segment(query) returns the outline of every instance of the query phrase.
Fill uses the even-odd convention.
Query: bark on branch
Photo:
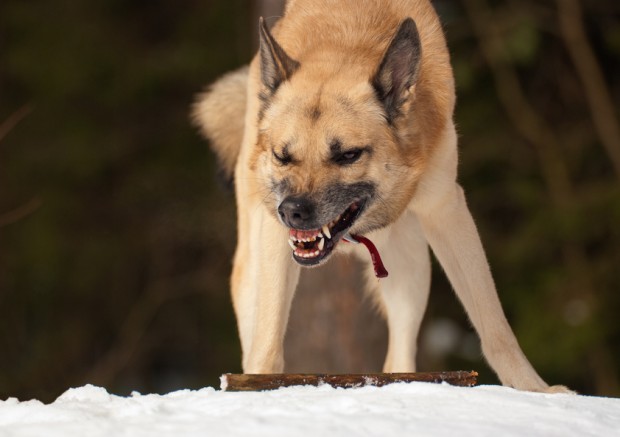
[[[388,373],[353,374],[225,374],[221,376],[221,389],[225,391],[254,391],[273,390],[284,387],[307,385],[313,386],[328,385],[338,388],[352,388],[366,386],[380,386],[401,382],[421,382],[440,383],[445,382],[451,385],[460,386],[472,386],[476,384],[478,373],[474,371],[448,371],[450,372]]]

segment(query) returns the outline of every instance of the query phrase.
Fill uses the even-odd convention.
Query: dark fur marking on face
[[[316,92],[316,96],[313,102],[307,107],[306,112],[306,116],[309,117],[312,123],[316,123],[322,114],[321,107],[321,102],[324,85],[325,84],[321,84]]]
[[[291,190],[291,185],[289,179],[285,178],[279,181],[272,177],[270,180],[270,191],[283,197],[289,194]]]
[[[316,122],[321,117],[322,113],[318,106],[314,106],[308,110],[306,114],[310,119],[312,122]]]
[[[376,185],[371,182],[357,182],[352,184],[338,183],[331,184],[324,190],[313,197],[316,199],[317,207],[317,228],[329,222],[342,213],[353,203],[361,200],[365,201],[366,206],[373,200],[376,194]]]
[[[336,98],[337,102],[342,106],[343,106],[345,110],[349,112],[353,112],[354,110],[354,105],[352,101],[348,98],[346,96],[338,95]]]
[[[330,152],[332,156],[342,153],[342,146],[340,141],[336,139],[335,139],[330,142]]]
[[[321,196],[322,200],[327,203],[332,203],[339,204],[341,208],[345,208],[353,202],[357,200],[375,197],[376,187],[375,183],[364,181],[349,184],[341,183],[335,183],[328,186],[323,192]]]
[[[321,191],[313,192],[301,192],[293,188],[288,178],[278,181],[271,179],[270,184],[270,190],[279,197],[283,199],[291,195],[303,197],[311,205],[314,212],[312,220],[306,224],[306,229],[317,229],[330,222],[344,212],[353,202],[363,201],[366,206],[376,197],[376,185],[371,182],[358,182],[350,184],[340,183],[341,182],[331,184]]]

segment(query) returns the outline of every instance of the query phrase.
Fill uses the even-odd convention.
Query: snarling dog
[[[316,266],[328,261],[335,252],[366,255],[360,245],[346,244],[342,241],[364,241],[377,248],[372,257],[382,259],[389,273],[377,287],[389,328],[389,343],[384,372],[415,371],[416,340],[430,288],[429,244],[440,262],[480,337],[484,355],[504,385],[531,391],[566,391],[562,386],[549,387],[534,370],[520,348],[501,308],[483,248],[461,187],[457,183],[457,137],[452,119],[455,102],[454,82],[446,44],[437,15],[428,0],[289,0],[284,15],[270,32],[262,19],[259,24],[260,50],[248,67],[224,76],[199,97],[193,111],[194,118],[209,139],[226,175],[233,176],[238,210],[238,240],[232,276],[232,293],[243,353],[243,368],[246,373],[277,373],[283,370],[283,340],[292,300],[302,266]]]

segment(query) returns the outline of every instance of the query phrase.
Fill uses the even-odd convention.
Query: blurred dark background
[[[3,0],[0,4],[0,396],[51,401],[70,386],[96,383],[115,393],[160,392],[218,384],[220,373],[240,371],[240,350],[227,286],[235,240],[234,197],[216,187],[214,158],[187,117],[195,94],[223,73],[248,62],[254,53],[257,16],[277,17],[282,1],[203,0],[169,1],[91,0],[87,1]],[[563,383],[586,394],[620,396],[620,3],[615,0],[445,0],[434,2],[445,26],[458,87],[457,122],[461,137],[460,179],[478,224],[506,312],[527,356],[548,383]],[[289,371],[379,371],[385,350],[385,327],[353,276],[359,265],[340,258],[326,267],[327,277],[311,270],[295,301],[287,343]],[[431,301],[420,340],[419,370],[478,369],[484,384],[498,381],[480,357],[479,341],[436,263]]]

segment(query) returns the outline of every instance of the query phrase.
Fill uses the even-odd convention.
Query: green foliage
[[[541,36],[540,31],[533,22],[526,20],[522,20],[516,24],[512,30],[507,36],[505,42],[507,59],[518,65],[526,65],[531,64],[539,53],[541,41]]]

